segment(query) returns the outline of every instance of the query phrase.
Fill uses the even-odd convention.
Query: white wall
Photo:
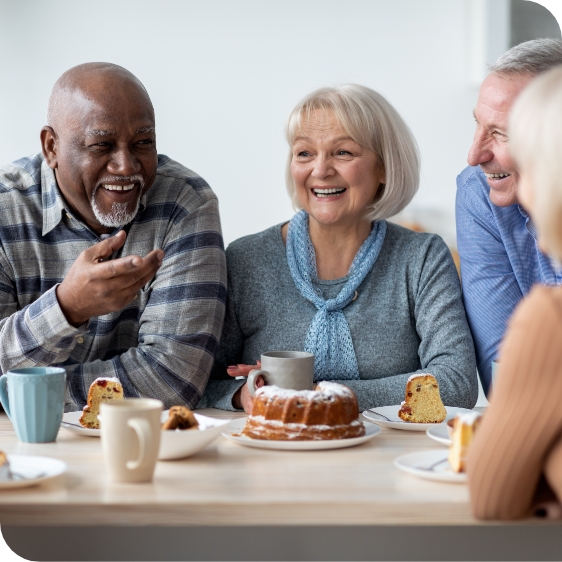
[[[435,217],[434,225],[451,242],[454,238],[455,176],[464,166],[473,131],[471,112],[478,92],[467,76],[466,0],[205,0],[159,0],[98,0],[91,2],[68,0],[0,0],[0,149],[0,164],[39,150],[38,133],[45,120],[45,108],[52,83],[67,68],[86,61],[102,60],[124,65],[144,82],[156,108],[158,149],[203,175],[220,197],[225,242],[290,218],[292,211],[284,186],[284,167],[287,151],[283,133],[284,121],[296,101],[316,87],[346,82],[359,82],[380,91],[395,105],[413,129],[422,151],[422,184],[413,206]]]

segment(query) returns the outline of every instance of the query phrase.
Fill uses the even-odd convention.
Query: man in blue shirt
[[[457,178],[456,217],[464,301],[476,348],[478,368],[484,390],[487,394],[491,385],[491,362],[498,357],[498,348],[506,329],[507,321],[517,305],[535,283],[562,284],[562,271],[557,271],[547,256],[540,251],[534,226],[525,210],[518,203],[516,189],[518,174],[509,151],[507,134],[508,116],[516,97],[535,76],[562,63],[562,41],[555,39],[536,39],[515,46],[502,55],[490,69],[490,73],[482,83],[474,112],[476,131],[468,157],[469,166]]]

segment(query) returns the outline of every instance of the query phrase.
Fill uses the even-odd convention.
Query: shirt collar
[[[526,210],[518,203],[518,209],[520,213],[525,219],[525,224],[527,230],[536,241],[538,237],[536,228],[530,216]]]
[[[66,205],[57,184],[54,172],[48,165],[44,159],[41,168],[41,183],[42,195],[43,217],[43,227],[42,234],[46,235],[52,230],[61,222],[63,214],[66,210]]]

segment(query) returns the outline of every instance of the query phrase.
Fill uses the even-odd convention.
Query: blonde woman
[[[533,514],[560,517],[562,492],[562,287],[536,286],[514,313],[500,353],[500,367],[491,397],[491,404],[470,452],[468,470],[472,507],[477,518],[506,520],[521,518]],[[517,100],[510,118],[509,131],[510,150],[520,172],[517,190],[518,199],[531,216],[538,233],[539,245],[558,264],[562,263],[562,66],[534,79]],[[542,501],[550,495],[553,502]]]
[[[437,377],[445,404],[471,408],[478,397],[474,349],[460,295],[459,281],[450,253],[437,235],[416,233],[384,220],[398,213],[412,200],[419,183],[419,160],[416,142],[402,118],[383,96],[366,87],[352,84],[334,88],[323,88],[308,95],[292,111],[286,128],[289,151],[286,179],[289,193],[298,212],[291,220],[232,243],[227,250],[228,280],[227,312],[220,347],[203,405],[250,411],[251,399],[245,381],[230,378],[246,374],[264,351],[305,350],[315,354],[315,380],[330,380],[346,384],[356,392],[361,410],[383,405],[398,404],[403,400],[406,382],[411,373],[428,372]]]

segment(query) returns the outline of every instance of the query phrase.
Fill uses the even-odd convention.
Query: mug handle
[[[249,391],[251,396],[254,396],[256,391],[255,382],[256,378],[261,375],[269,375],[268,371],[260,369],[255,369],[250,371],[247,381]]]
[[[9,418],[11,419],[7,389],[7,376],[3,374],[0,378],[0,402]]]
[[[137,470],[142,464],[146,455],[147,445],[151,436],[151,428],[149,422],[143,418],[133,418],[127,421],[127,425],[135,431],[139,442],[139,454],[137,459],[133,461],[127,461],[126,465],[129,470]]]

